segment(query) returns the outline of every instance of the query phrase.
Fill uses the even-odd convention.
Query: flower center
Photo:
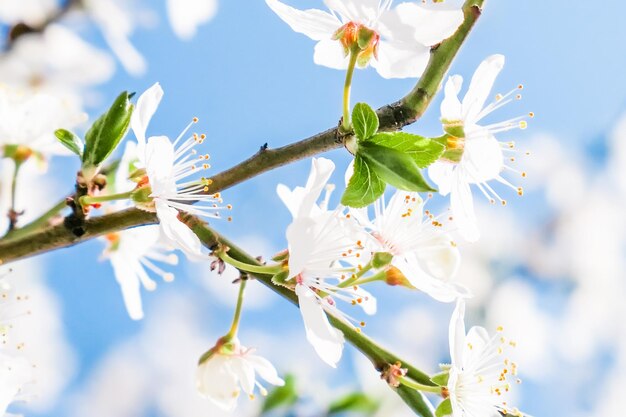
[[[357,54],[357,64],[361,67],[366,66],[373,57],[378,60],[378,49],[380,41],[380,36],[378,32],[360,23],[350,21],[338,29],[333,35],[332,39],[340,41],[344,49],[344,55]]]

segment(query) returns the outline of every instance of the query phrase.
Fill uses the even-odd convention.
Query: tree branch
[[[436,93],[451,63],[480,15],[484,0],[467,0],[463,8],[465,16],[464,22],[453,36],[432,49],[429,64],[419,81],[412,91],[399,101],[381,108],[377,111],[380,121],[380,130],[397,130],[416,121],[426,110]],[[157,223],[156,215],[135,209],[129,209],[121,212],[87,220],[84,226],[87,233],[77,238],[66,226],[60,225],[41,230],[20,238],[0,240],[0,264],[14,261],[28,256],[32,256],[52,250],[67,247],[101,235],[140,225]],[[343,138],[336,127],[295,143],[273,150],[263,146],[258,153],[247,160],[214,176],[208,192],[213,193],[221,191],[268,171],[294,161],[310,157],[342,146]]]

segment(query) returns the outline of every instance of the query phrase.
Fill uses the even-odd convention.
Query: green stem
[[[242,310],[244,295],[244,291],[247,283],[247,279],[243,278],[240,280],[240,284],[238,296],[237,303],[231,326],[229,331],[225,337],[226,340],[231,340],[236,337]]]
[[[263,265],[253,264],[242,262],[231,257],[227,253],[223,251],[219,251],[214,254],[219,257],[223,261],[228,264],[240,270],[245,272],[265,274],[269,274],[273,275],[281,271],[283,267],[280,265],[275,265],[267,266]]]
[[[438,386],[426,385],[418,383],[408,378],[404,377],[400,377],[399,382],[403,385],[412,389],[425,392],[436,393],[441,394],[441,387]]]
[[[129,191],[122,193],[116,194],[112,194],[97,196],[87,196],[87,195],[80,197],[80,205],[83,206],[90,205],[96,203],[128,199],[132,196],[133,191]]]
[[[341,128],[345,132],[349,132],[352,126],[350,116],[350,100],[351,88],[352,80],[358,56],[358,51],[353,50],[350,54],[350,58],[349,63],[346,74],[343,93],[343,119]]]
[[[354,285],[361,285],[377,281],[384,281],[386,277],[386,272],[387,271],[384,270],[380,271],[375,274],[365,277],[354,282]]]

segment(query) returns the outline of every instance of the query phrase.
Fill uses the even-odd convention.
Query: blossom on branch
[[[497,94],[493,103],[485,104],[497,76],[504,66],[505,58],[501,55],[492,55],[482,62],[474,74],[462,102],[458,97],[464,80],[458,75],[450,76],[445,85],[445,96],[441,106],[441,115],[445,130],[451,134],[448,140],[448,149],[462,152],[460,159],[439,161],[429,167],[429,176],[437,184],[442,195],[450,194],[452,212],[460,233],[469,241],[475,241],[480,237],[473,205],[473,200],[470,185],[475,185],[490,202],[500,201],[503,205],[507,204],[487,182],[494,180],[515,190],[520,195],[524,194],[522,188],[515,186],[501,176],[501,172],[506,169],[518,173],[523,177],[527,175],[505,164],[508,159],[511,163],[516,158],[505,156],[507,152],[516,152],[514,142],[501,142],[496,139],[496,134],[514,129],[525,129],[527,124],[525,115],[493,124],[478,125],[483,118],[511,101],[520,99],[521,84],[505,95]],[[527,117],[533,117],[533,113],[529,113]]]
[[[239,339],[235,338],[229,342],[217,346],[209,351],[202,359],[198,367],[196,380],[198,392],[224,410],[231,411],[235,409],[238,398],[242,390],[252,399],[257,388],[263,396],[267,395],[267,391],[256,378],[257,374],[268,383],[277,386],[282,386],[285,382],[279,377],[275,368],[267,359],[254,354],[255,350],[246,348],[240,344]]]
[[[344,340],[343,334],[329,323],[326,311],[350,325],[356,321],[337,308],[336,300],[342,300],[354,305],[360,305],[368,315],[376,312],[376,299],[357,285],[342,286],[342,282],[350,279],[359,268],[352,265],[365,265],[369,261],[363,243],[367,237],[365,233],[352,218],[346,216],[342,207],[332,211],[327,210],[329,193],[319,206],[317,202],[323,189],[327,187],[327,182],[335,167],[332,161],[324,158],[313,158],[312,168],[305,188],[297,187],[292,191],[283,185],[278,185],[277,192],[293,216],[293,222],[288,226],[286,234],[288,242],[289,258],[289,279],[293,280],[306,330],[307,338],[321,358],[334,368],[342,355]]]
[[[471,328],[466,335],[464,322],[465,302],[459,298],[450,322],[449,330],[451,365],[447,387],[454,417],[471,417],[498,416],[509,413],[518,416],[522,415],[517,409],[512,407],[507,401],[507,397],[511,389],[511,379],[516,379],[516,384],[521,381],[516,378],[517,372],[517,365],[503,355],[507,346],[515,346],[514,342],[503,338],[500,327],[494,336],[489,336],[486,330],[482,327],[476,326]]]
[[[180,249],[193,259],[206,259],[200,240],[179,218],[179,210],[206,217],[219,218],[218,210],[223,209],[217,204],[222,202],[220,194],[206,194],[210,180],[203,178],[187,181],[188,177],[210,167],[208,163],[209,155],[198,155],[194,147],[203,143],[205,136],[194,133],[187,137],[188,130],[198,121],[195,117],[173,142],[166,136],[154,136],[146,139],[146,129],[163,96],[163,92],[158,82],[141,95],[131,119],[131,127],[138,141],[138,152],[139,162],[143,169],[140,173],[133,174],[137,182],[137,187],[132,197],[137,207],[157,214],[161,230],[167,243]]]
[[[399,4],[393,9],[391,0],[324,0],[330,12],[316,9],[298,10],[277,0],[265,0],[269,7],[296,32],[301,33],[318,42],[315,47],[314,60],[316,64],[336,69],[347,69],[349,61],[348,56],[353,48],[357,48],[361,51],[357,64],[364,69],[370,63],[383,78],[399,78],[420,77],[427,64],[430,54],[430,48],[452,35],[463,21],[463,12],[459,9],[440,4],[427,5],[408,2]]]
[[[424,209],[424,202],[417,193],[397,190],[386,205],[384,196],[374,203],[375,218],[370,220],[366,209],[353,209],[349,212],[368,230],[371,237],[367,242],[373,252],[386,252],[392,255],[391,267],[396,268],[414,287],[443,302],[451,302],[462,296],[469,296],[468,290],[453,281],[460,263],[460,253],[450,235],[443,227],[443,222]]]

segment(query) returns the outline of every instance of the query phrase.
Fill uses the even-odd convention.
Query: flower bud
[[[386,271],[385,277],[385,281],[388,285],[395,286],[402,286],[411,289],[415,289],[414,285],[411,285],[409,281],[406,277],[399,269],[394,266],[389,266]]]
[[[346,56],[353,53],[357,54],[357,65],[365,68],[373,56],[376,60],[378,57],[378,48],[380,40],[380,35],[375,31],[362,24],[351,21],[339,28],[334,34],[332,39],[340,41],[343,47]]]

